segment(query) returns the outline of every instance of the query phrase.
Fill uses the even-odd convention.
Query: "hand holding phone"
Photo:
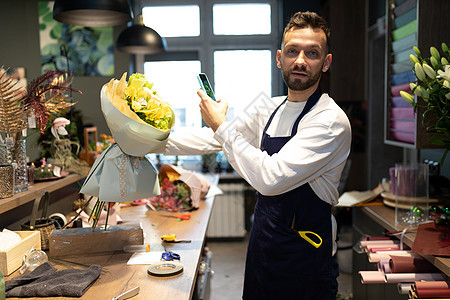
[[[205,91],[208,96],[215,101],[216,101],[216,99],[211,85],[205,73],[200,73],[197,77],[198,80],[201,88],[204,92]]]

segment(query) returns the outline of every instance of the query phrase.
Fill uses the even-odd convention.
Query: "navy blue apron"
[[[305,184],[291,191],[275,196],[265,196],[258,193],[254,214],[254,221],[250,235],[246,263],[243,299],[281,299],[285,300],[292,299],[318,300],[333,299],[332,291],[332,244],[331,205],[323,201],[314,193],[309,184]],[[302,112],[296,120],[290,136],[282,137],[270,137],[266,132],[276,112],[287,99],[273,112],[267,123],[262,136],[261,149],[271,155],[278,152],[297,132],[298,125],[301,119],[317,102],[322,94],[319,87],[308,100]],[[317,248],[299,235],[297,231],[311,231],[319,235],[322,239],[322,244]],[[316,237],[308,235],[314,243],[319,241]]]

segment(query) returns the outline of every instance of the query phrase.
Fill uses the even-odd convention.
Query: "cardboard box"
[[[40,250],[41,246],[40,231],[15,231],[22,238],[21,242],[15,245],[4,251],[0,251],[0,269],[4,275],[8,276],[16,270],[22,265],[22,261],[25,254],[32,248]]]
[[[143,229],[141,224],[124,224],[109,226],[107,230],[96,228],[94,232],[92,228],[80,228],[56,230],[53,231],[49,238],[49,256],[52,257],[71,256],[75,255],[106,252],[117,251],[122,251],[125,245],[143,245],[144,241]]]

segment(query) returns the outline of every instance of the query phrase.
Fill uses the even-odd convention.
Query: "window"
[[[203,126],[198,107],[199,98],[196,94],[199,87],[196,77],[197,73],[203,72],[208,75],[217,97],[226,99],[229,103],[227,119],[232,119],[238,111],[246,108],[251,102],[262,94],[269,96],[281,95],[283,88],[282,80],[274,61],[280,42],[280,34],[278,26],[278,0],[250,0],[244,1],[214,0],[142,0],[144,24],[154,29],[166,39],[168,49],[167,53],[156,55],[136,56],[136,71],[145,72],[146,77],[154,83],[157,90],[174,108],[176,115],[176,126]]]
[[[214,77],[216,81],[215,87],[216,95],[226,97],[230,107],[237,111],[242,111],[248,104],[262,93],[266,95],[271,95],[271,74],[269,70],[271,69],[271,50],[223,50],[214,52]]]
[[[213,33],[216,35],[244,35],[267,34],[271,34],[271,8],[269,4],[263,3],[241,4],[242,3],[234,4],[229,3],[225,4],[217,4],[213,5]]]
[[[161,36],[166,37],[200,36],[200,20],[199,5],[173,5],[171,6],[148,6],[143,8],[143,20],[145,25],[157,31]]]

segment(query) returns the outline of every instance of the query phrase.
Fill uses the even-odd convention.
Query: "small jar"
[[[27,168],[28,182],[28,186],[32,186],[34,183],[34,173],[35,167],[34,163],[31,163],[31,165],[28,165]]]

